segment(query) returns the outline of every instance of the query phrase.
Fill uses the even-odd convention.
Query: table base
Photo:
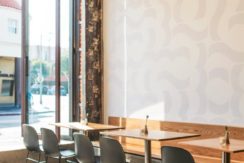
[[[230,153],[224,152],[222,152],[222,163],[230,163],[231,161],[230,162],[231,158],[230,160],[231,156],[230,158]]]
[[[151,163],[151,141],[149,140],[144,140],[144,144],[145,154],[145,163]]]

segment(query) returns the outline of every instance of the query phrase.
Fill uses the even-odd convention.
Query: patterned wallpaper
[[[244,0],[104,0],[104,58],[105,62],[104,71],[104,78],[105,106],[107,115],[141,118],[144,118],[147,114],[153,119],[218,124],[240,125],[244,127]]]
[[[86,44],[85,42],[86,50],[85,64],[86,70],[86,83],[85,81],[86,87],[85,85],[86,93],[85,95],[86,99],[86,106],[85,111],[87,115],[88,113],[88,121],[91,122],[100,122],[101,118],[102,104],[102,99],[101,95],[102,89],[102,43],[101,39],[102,23],[102,0],[87,0],[85,5],[86,7],[86,28],[85,26],[86,32]],[[86,117],[83,114],[82,117]]]

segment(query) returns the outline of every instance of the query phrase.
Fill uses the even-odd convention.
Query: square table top
[[[90,123],[86,124],[79,122],[69,122],[65,123],[52,123],[49,125],[53,125],[57,127],[62,127],[76,130],[85,131],[101,131],[108,130],[123,129],[123,127],[110,125],[104,124],[94,123]]]
[[[157,141],[170,140],[182,138],[185,138],[199,136],[201,135],[197,134],[186,133],[176,132],[163,131],[157,130],[149,130],[147,135],[143,134],[142,134],[140,129],[126,129],[122,130],[110,131],[100,132],[101,135],[112,136],[119,136],[133,138],[146,140]]]
[[[244,152],[244,140],[232,139],[230,139],[230,144],[228,145],[221,145],[220,142],[220,138],[212,138],[208,139],[202,139],[187,141],[179,142],[179,144],[190,145],[195,146],[208,148],[218,150],[223,152],[232,153]]]

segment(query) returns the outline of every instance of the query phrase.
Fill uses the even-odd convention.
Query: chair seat
[[[84,160],[75,159],[80,163],[95,163],[90,161],[92,160],[86,160],[82,159]]]
[[[60,155],[62,158],[71,158],[75,156],[75,155],[74,151],[65,149],[62,149],[62,151],[61,149],[59,153],[54,153],[47,155],[50,157],[58,159]]]
[[[74,151],[70,150],[61,150],[60,153],[63,158],[74,157],[75,155]]]
[[[85,160],[83,159],[81,160],[78,158],[75,159],[80,163],[94,163],[94,162],[93,162],[89,159]],[[96,163],[100,163],[100,156],[95,156],[95,162]]]

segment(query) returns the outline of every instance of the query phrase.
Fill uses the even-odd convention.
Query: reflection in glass
[[[28,81],[28,122],[36,127],[38,133],[40,127],[51,127],[49,123],[55,122],[55,4],[56,0],[29,0],[29,16],[28,20],[29,28],[28,34],[29,38],[29,50],[28,59],[29,64]]]
[[[62,0],[60,1],[61,5],[61,31],[60,35],[61,43],[60,41],[61,47],[61,66],[60,64],[61,70],[60,74],[61,80],[60,78],[61,84],[60,92],[61,96],[60,98],[61,100],[60,110],[61,112],[61,122],[69,122],[70,120],[70,112],[69,103],[70,95],[69,97],[70,92],[69,88],[70,78],[70,68],[69,70],[70,64],[70,24],[69,26],[70,18],[70,2],[72,1],[66,0]],[[69,135],[69,130],[67,129],[62,128],[61,130],[61,134],[63,137]]]
[[[12,96],[13,95],[13,91],[14,81],[12,80],[2,80],[2,86],[1,95],[4,96]]]
[[[19,139],[21,134],[21,99],[21,93],[22,89],[20,81],[21,53],[21,22],[22,24],[21,15],[22,9],[20,0],[1,0],[0,7],[0,143],[1,149],[9,148],[9,142],[15,140]]]

